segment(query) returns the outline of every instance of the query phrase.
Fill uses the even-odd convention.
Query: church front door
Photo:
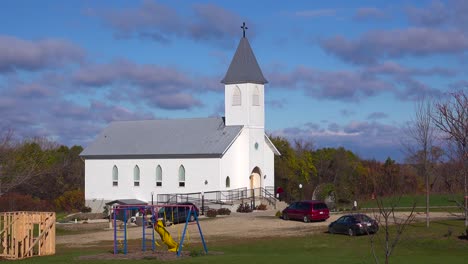
[[[259,196],[261,192],[260,188],[261,186],[261,172],[259,168],[257,167],[255,167],[250,176],[250,187],[252,190],[252,195]]]

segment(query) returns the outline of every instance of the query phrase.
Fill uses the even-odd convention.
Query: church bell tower
[[[267,82],[259,66],[248,40],[245,36],[245,31],[247,28],[244,23],[242,27],[244,33],[240,41],[236,51],[225,76],[221,82],[225,85],[225,126],[243,126],[242,136],[247,139],[242,147],[242,157],[248,165],[243,173],[235,180],[244,181],[249,189],[254,189],[265,185],[267,166],[265,159],[266,152],[265,151],[266,146],[265,123],[264,86]]]
[[[268,82],[263,75],[248,40],[245,36],[245,31],[247,28],[244,23],[242,27],[244,33],[242,37],[226,74],[221,82],[225,85],[225,112],[226,126],[235,125],[243,125],[244,127],[264,130],[264,84]]]

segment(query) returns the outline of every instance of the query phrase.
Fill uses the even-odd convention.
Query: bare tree
[[[5,178],[6,177],[5,172],[5,164],[12,146],[13,131],[12,130],[8,130],[2,134],[0,138],[0,194],[1,196],[4,192],[2,184],[2,182]]]
[[[465,89],[449,94],[449,98],[436,104],[433,112],[431,116],[435,126],[441,130],[446,135],[446,139],[454,145],[458,159],[462,165],[462,173],[464,180],[464,189],[465,203],[464,207],[465,221],[465,227],[468,227],[468,206],[466,200],[468,196],[468,184],[467,180],[468,174],[468,96]]]
[[[430,183],[431,167],[430,163],[434,160],[432,156],[433,151],[432,150],[436,139],[434,131],[434,128],[431,117],[432,103],[426,97],[416,103],[415,115],[405,130],[406,134],[409,139],[409,142],[403,142],[404,147],[412,159],[413,164],[417,165],[419,173],[424,179],[426,191],[426,226],[429,227],[430,221],[430,217],[429,213],[430,209]]]
[[[383,239],[379,240],[383,247],[385,255],[385,263],[388,264],[391,256],[398,243],[399,243],[407,226],[412,223],[415,217],[414,213],[416,204],[416,201],[413,202],[410,212],[396,214],[395,209],[396,211],[402,195],[391,198],[390,204],[386,205],[381,197],[376,197],[378,212],[374,212],[374,217],[380,225],[380,232],[383,232]],[[377,234],[372,234],[370,238],[372,253],[376,263],[380,263],[376,253],[376,242]],[[394,226],[395,231],[393,232],[389,229]]]
[[[389,179],[393,179],[396,181],[401,180],[401,174],[396,168],[397,166],[394,161],[389,158],[379,171],[375,168],[369,172],[373,174],[374,182],[374,187],[378,195],[376,197],[377,211],[374,211],[374,217],[379,224],[379,232],[370,236],[371,250],[376,264],[381,262],[377,256],[378,246],[382,246],[385,256],[385,263],[388,264],[391,256],[397,245],[401,240],[406,227],[414,220],[414,212],[416,204],[416,201],[414,200],[410,211],[405,213],[395,213],[400,203],[402,195],[401,189],[399,184],[395,182],[390,182]],[[384,193],[389,195],[385,198],[380,194]],[[386,174],[392,174],[385,177],[383,176]]]

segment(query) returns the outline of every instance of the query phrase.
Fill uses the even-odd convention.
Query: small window
[[[183,165],[181,165],[180,164],[178,177],[179,181],[179,187],[185,187],[185,169]]]
[[[138,166],[136,165],[135,164],[134,171],[134,186],[138,187],[139,185],[140,187],[140,170]]]
[[[156,185],[157,187],[161,187],[162,185],[162,169],[160,165],[159,164],[156,168]]]
[[[232,100],[232,105],[235,106],[240,106],[241,104],[241,93],[240,88],[236,85],[234,88]]]
[[[112,175],[112,185],[114,186],[118,186],[118,169],[116,165],[113,166]]]
[[[228,175],[226,178],[226,184],[225,182],[226,188],[230,188],[230,178]]]
[[[255,106],[259,106],[260,104],[260,93],[258,87],[255,87],[253,92],[252,99],[252,105]]]

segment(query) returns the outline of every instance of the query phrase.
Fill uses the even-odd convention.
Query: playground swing
[[[206,253],[208,252],[198,220],[198,216],[191,206],[169,205],[165,206],[147,206],[136,208],[138,210],[143,210],[143,230],[142,251],[146,250],[146,242],[147,235],[152,235],[152,250],[155,251],[155,246],[161,245],[156,241],[154,233],[158,233],[163,243],[167,246],[169,251],[173,252],[177,252],[177,256],[181,256],[180,255],[185,238],[190,242],[190,237],[187,228],[188,223],[192,215],[197,224],[201,239]],[[134,207],[118,205],[113,207],[114,223],[114,254],[121,252],[127,255],[127,214],[128,210],[134,210]],[[180,234],[180,227],[179,225],[178,242],[175,241],[165,227],[165,223],[167,219],[166,210],[164,210],[163,219],[158,219],[156,218],[159,214],[158,208],[166,208],[166,207],[179,209],[179,207],[184,207],[186,212],[189,210],[185,220],[185,225],[182,234]],[[146,228],[146,212],[151,212],[152,233],[148,234],[145,232]],[[123,230],[119,232],[116,221],[118,214],[123,216]],[[174,209],[171,213],[173,224],[174,222]],[[176,212],[176,217],[179,217],[178,212]],[[122,209],[122,212],[118,211]]]
[[[177,237],[177,241],[174,242],[178,244],[181,239],[181,234],[182,230],[180,225],[177,226],[177,229],[175,223],[179,223],[179,218],[180,220],[179,213],[179,208],[177,207],[171,207],[171,213],[170,211],[171,217],[171,222],[170,220],[171,225],[170,225],[172,230],[176,229]],[[164,226],[167,226],[168,221],[166,213],[166,210],[164,210],[163,217],[163,222]],[[190,234],[189,230],[187,230],[186,235],[187,242],[190,243]],[[185,216],[190,217],[187,213],[187,210],[191,210],[186,208],[188,207],[184,207]],[[157,246],[161,246],[161,244],[159,244],[155,239],[155,242]],[[174,211],[176,210],[175,215],[174,217]],[[173,209],[177,208],[177,210]],[[174,220],[177,219],[177,221]]]
[[[182,226],[178,225],[177,232],[177,240],[180,241],[181,239],[181,231],[182,233],[181,227]],[[175,228],[174,215],[174,210],[172,210],[172,226],[173,230]],[[187,242],[190,243],[190,233],[187,229],[186,236]],[[184,207],[184,214],[187,218],[191,218],[190,217],[187,212],[187,207]],[[176,211],[176,218],[179,219],[179,207]],[[193,213],[195,213],[194,211]],[[178,220],[177,222],[179,222]]]

